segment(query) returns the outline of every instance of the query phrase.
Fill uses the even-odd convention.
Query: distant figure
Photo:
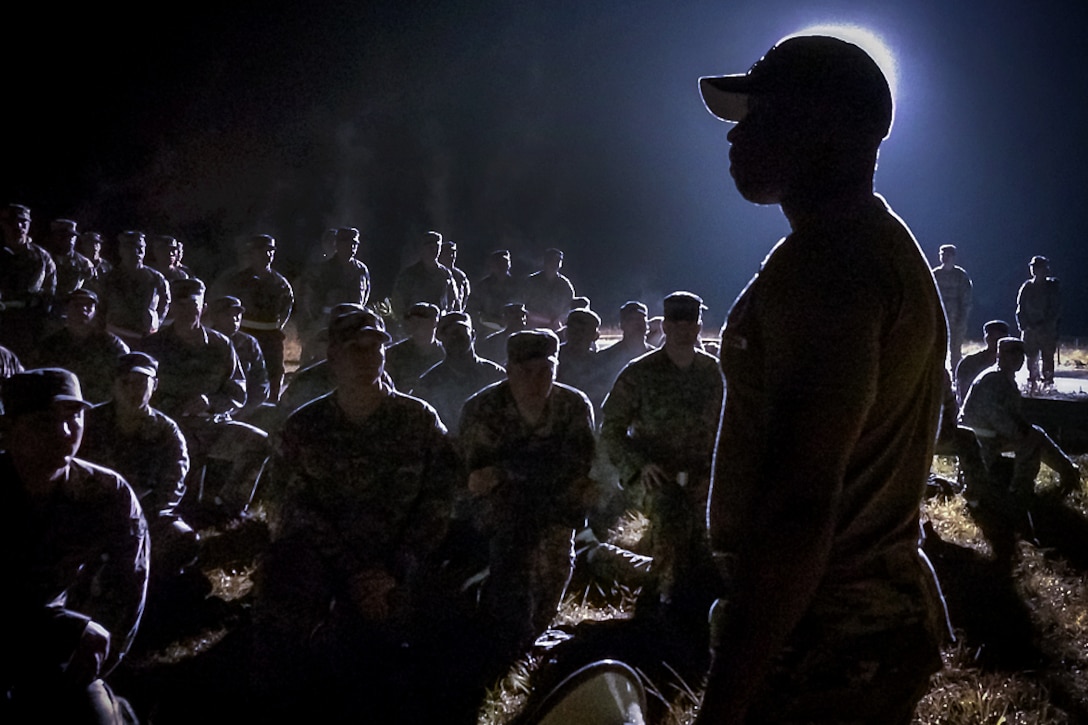
[[[508,379],[481,390],[465,403],[460,423],[460,447],[468,475],[466,509],[477,532],[488,541],[489,576],[483,587],[481,606],[488,623],[489,641],[480,644],[492,648],[498,659],[508,665],[525,651],[554,618],[572,571],[574,529],[582,525],[587,509],[586,493],[593,488],[588,476],[594,455],[593,412],[586,395],[555,381],[559,341],[553,332],[544,330],[527,330],[512,335],[508,341]]]
[[[50,223],[50,251],[57,269],[57,280],[56,299],[65,300],[71,292],[82,287],[94,278],[94,264],[76,250],[76,242],[79,237],[76,221],[61,219]]]
[[[460,420],[461,409],[466,400],[478,391],[491,384],[502,380],[505,376],[504,368],[492,361],[481,357],[475,352],[475,333],[470,316],[463,312],[451,312],[441,316],[436,329],[436,336],[444,350],[445,358],[423,373],[413,387],[412,394],[427,401],[434,406],[452,436],[456,437]]]
[[[981,372],[995,364],[997,360],[997,346],[1000,339],[1009,336],[1010,331],[1007,323],[1000,320],[993,320],[986,323],[983,327],[983,340],[985,345],[983,349],[962,358],[959,364],[955,369],[956,383],[955,388],[958,405],[962,406],[971,385]]]
[[[512,262],[509,250],[501,249],[492,252],[488,257],[487,268],[488,274],[476,282],[469,308],[474,314],[478,327],[494,331],[501,322],[505,305],[517,301],[519,293],[518,281],[512,274]]]
[[[471,285],[467,274],[456,266],[457,254],[457,244],[449,239],[443,239],[438,261],[449,270],[453,278],[457,296],[456,308],[458,312],[467,310],[471,289]]]
[[[442,235],[432,230],[421,240],[419,246],[419,260],[400,272],[395,279],[393,292],[390,300],[395,314],[403,319],[414,303],[425,302],[434,305],[442,312],[457,310],[458,303],[457,288],[450,270],[438,261],[441,249]]]
[[[240,299],[232,296],[224,296],[212,300],[208,303],[203,316],[205,325],[229,338],[234,347],[245,378],[246,394],[246,404],[234,415],[237,419],[252,422],[259,427],[264,427],[250,420],[266,407],[274,404],[269,402],[270,396],[270,381],[263,353],[259,343],[256,338],[241,330],[245,308]]]
[[[1078,468],[1040,426],[1031,424],[1023,417],[1021,395],[1014,376],[1025,362],[1024,342],[1017,338],[1005,337],[998,342],[997,364],[975,379],[968,392],[962,408],[960,423],[974,431],[980,445],[984,464],[992,481],[999,479],[994,467],[1004,451],[1015,452],[1010,490],[1023,501],[1030,500],[1034,492],[1035,480],[1042,462],[1059,474],[1061,490],[1066,493],[1080,489],[1080,476]]]
[[[529,326],[558,330],[563,326],[575,295],[574,287],[570,280],[560,272],[563,265],[564,253],[555,247],[545,250],[542,269],[532,274],[524,281],[522,297],[528,312]]]
[[[648,326],[647,343],[655,348],[660,348],[664,341],[663,322],[663,317],[659,315],[648,318]]]
[[[51,255],[43,248],[33,242],[30,236],[31,214],[27,207],[17,204],[8,204],[0,209],[0,300],[0,342],[20,357],[27,358],[38,338],[52,306],[57,286],[57,270]]]
[[[150,248],[153,254],[153,259],[150,265],[165,277],[170,282],[192,276],[186,267],[181,265],[181,243],[175,237],[168,235],[154,235],[149,238]]]
[[[64,327],[40,340],[33,358],[35,367],[61,367],[75,373],[81,381],[85,398],[93,403],[102,403],[111,397],[114,372],[120,356],[129,352],[129,348],[119,337],[101,328],[96,319],[98,297],[92,289],[78,288],[69,294],[64,302]]]
[[[13,628],[0,655],[0,674],[4,695],[0,700],[0,720],[15,723],[128,723],[132,714],[103,681],[129,650],[144,609],[150,547],[147,526],[138,500],[120,474],[77,458],[81,446],[86,403],[75,375],[58,368],[28,370],[5,381],[3,395],[5,452],[0,454],[0,565],[5,573],[5,610]]]
[[[689,292],[675,292],[664,298],[664,347],[634,359],[622,370],[604,401],[600,440],[632,504],[643,511],[650,520],[649,553],[653,558],[651,582],[644,586],[636,607],[638,616],[680,616],[701,621],[715,595],[705,520],[713,454],[724,390],[723,378],[717,360],[699,349],[703,307],[701,298]]]
[[[962,356],[962,344],[967,329],[972,303],[972,282],[964,269],[955,264],[957,249],[954,245],[946,244],[940,247],[939,252],[940,265],[932,269],[944,308],[948,325],[949,343],[949,361],[950,369],[954,370]]]
[[[513,334],[528,328],[527,317],[527,311],[524,304],[519,302],[512,302],[504,305],[502,312],[502,328],[486,337],[478,347],[479,354],[484,357],[505,366],[506,360],[507,340]]]
[[[168,283],[161,273],[145,265],[146,245],[145,235],[138,231],[126,231],[118,236],[119,265],[97,281],[98,291],[107,330],[116,335],[132,348],[139,349],[144,337],[157,331],[165,320],[170,304],[170,291]]]
[[[276,241],[271,235],[259,234],[248,238],[244,252],[245,264],[243,268],[220,277],[213,286],[214,297],[233,296],[240,299],[246,311],[241,323],[241,329],[255,338],[260,345],[265,361],[270,385],[269,399],[273,404],[279,400],[285,372],[284,356],[285,334],[283,330],[294,309],[294,291],[287,279],[272,267],[277,249]]]
[[[103,239],[99,232],[89,231],[80,234],[76,244],[79,252],[91,261],[93,268],[93,277],[95,281],[99,280],[112,270],[113,266],[109,261],[102,257]]]
[[[1059,326],[1062,310],[1059,278],[1049,276],[1050,271],[1049,260],[1042,256],[1034,256],[1028,266],[1032,277],[1023,283],[1018,293],[1016,315],[1027,361],[1030,385],[1054,385],[1055,356],[1058,344]]]
[[[732,306],[722,333],[721,360],[727,388],[708,514],[712,546],[724,555],[732,592],[714,608],[716,644],[706,692],[695,723],[792,722],[843,722],[906,725],[941,661],[939,647],[947,634],[933,574],[920,549],[919,511],[932,459],[946,377],[947,327],[931,270],[911,232],[872,189],[878,147],[891,128],[893,103],[888,83],[874,60],[856,45],[826,36],[796,36],[780,41],[744,75],[701,78],[703,101],[714,115],[737,124],[728,132],[730,173],[741,196],[756,204],[780,204],[792,232],[777,244]]]
[[[622,305],[619,312],[619,323],[622,336],[620,340],[600,352],[599,361],[610,389],[619,373],[628,362],[655,349],[647,341],[648,331],[648,308],[644,303],[630,299]]]
[[[607,392],[611,381],[607,380],[596,349],[596,344],[600,334],[600,317],[588,308],[573,309],[568,315],[565,331],[565,340],[560,347],[557,381],[584,392],[593,404],[596,417]]]
[[[303,304],[306,336],[303,353],[307,364],[322,357],[313,353],[314,342],[312,338],[324,323],[335,306],[344,303],[366,305],[370,299],[371,281],[369,269],[357,256],[360,240],[360,231],[352,226],[333,230],[335,252],[329,257],[313,265],[303,279],[301,300]]]
[[[421,375],[443,359],[444,351],[434,335],[441,311],[434,305],[426,302],[417,302],[408,309],[403,318],[403,325],[408,336],[404,339],[390,346],[387,351],[385,368],[399,392],[410,393]]]

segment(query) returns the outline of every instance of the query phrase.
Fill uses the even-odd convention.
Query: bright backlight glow
[[[792,37],[798,35],[824,35],[838,38],[859,46],[869,54],[882,70],[888,82],[894,103],[898,98],[898,77],[896,60],[890,48],[881,37],[871,30],[860,26],[848,24],[821,24],[807,27],[786,37]]]

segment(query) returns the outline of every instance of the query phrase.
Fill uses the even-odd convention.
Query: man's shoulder
[[[77,498],[94,498],[102,496],[119,495],[128,495],[135,498],[128,483],[121,474],[114,470],[80,458],[74,457],[70,460],[68,482],[70,489]]]

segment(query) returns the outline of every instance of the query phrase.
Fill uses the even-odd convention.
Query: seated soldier
[[[955,369],[955,388],[958,405],[962,406],[972,383],[979,374],[996,363],[997,355],[997,345],[999,340],[1009,336],[1009,327],[1006,322],[999,320],[993,320],[986,323],[983,328],[985,348],[970,354],[961,359]]]
[[[388,347],[386,369],[399,391],[409,393],[415,385],[420,375],[442,360],[444,352],[435,335],[437,324],[440,314],[438,307],[429,303],[421,302],[412,305],[404,315],[403,324],[407,337]]]
[[[74,372],[80,379],[86,399],[94,403],[103,402],[110,397],[114,368],[119,357],[129,351],[128,346],[117,336],[101,328],[96,319],[98,295],[90,289],[78,288],[68,295],[64,309],[64,327],[41,340],[32,359],[35,366],[60,367]]]
[[[523,653],[554,619],[572,571],[574,529],[583,525],[594,483],[588,478],[594,455],[593,410],[584,393],[555,382],[559,340],[549,329],[518,332],[509,338],[507,380],[486,387],[466,401],[461,416],[459,445],[469,477],[457,515],[468,520],[486,543],[489,572],[482,595],[483,613],[498,666],[508,666]]]
[[[1036,476],[1042,462],[1059,474],[1061,491],[1070,492],[1081,488],[1079,468],[1058,446],[1042,428],[1027,421],[1021,412],[1022,398],[1014,376],[1025,363],[1024,343],[1018,338],[1006,337],[999,341],[997,347],[997,363],[976,378],[970,387],[960,415],[960,424],[973,430],[978,440],[990,483],[996,483],[1000,475],[995,469],[1003,451],[1015,452],[1012,477],[1008,490],[1022,500],[1030,499],[1034,494]]]
[[[245,379],[233,344],[223,335],[202,325],[205,286],[198,278],[174,280],[170,287],[173,295],[171,322],[144,340],[143,349],[159,362],[158,384],[152,399],[153,405],[178,423],[187,441],[193,464],[187,479],[192,493],[183,504],[183,517],[197,525],[205,516],[211,525],[235,518],[244,513],[253,497],[259,476],[269,453],[268,434],[251,425],[233,420],[233,415],[244,406],[246,399]]]
[[[476,355],[474,347],[475,335],[470,316],[463,312],[451,312],[443,315],[437,326],[436,334],[445,351],[445,358],[422,375],[411,392],[415,396],[425,400],[433,405],[450,430],[451,435],[456,435],[462,406],[469,397],[483,388],[504,378],[505,370],[497,364]]]
[[[112,723],[130,722],[122,717],[122,705],[103,681],[128,651],[142,615],[148,571],[149,539],[141,507],[131,488],[119,474],[77,458],[82,438],[84,409],[88,408],[75,375],[63,369],[36,369],[13,376],[3,386],[5,452],[0,453],[0,529],[7,617],[12,628],[0,658],[4,697],[0,699],[0,718],[5,722]]]
[[[328,363],[336,383],[335,391],[303,405],[287,419],[270,471],[276,505],[272,512],[272,544],[265,557],[257,584],[257,684],[279,718],[294,716],[320,702],[327,718],[338,722],[360,707],[377,722],[417,721],[407,714],[414,705],[425,704],[437,678],[414,678],[409,669],[421,665],[417,652],[427,631],[420,604],[428,594],[429,557],[445,536],[457,463],[444,427],[433,409],[424,402],[397,392],[383,380],[384,347],[390,338],[369,312],[358,311],[337,317],[329,327]]]
[[[87,411],[83,453],[88,460],[118,471],[129,482],[140,501],[148,523],[152,545],[152,576],[149,584],[147,614],[139,639],[144,642],[149,628],[159,633],[169,629],[173,623],[179,590],[175,582],[184,569],[192,565],[199,552],[199,536],[177,513],[187,489],[185,481],[189,468],[189,458],[185,439],[177,423],[149,404],[157,383],[158,362],[146,353],[134,352],[120,356],[112,376],[112,399]],[[201,599],[211,590],[201,572],[193,569],[184,579],[196,583],[197,597]],[[192,606],[192,599],[184,599],[184,607]]]
[[[527,329],[527,311],[524,304],[518,302],[506,304],[501,311],[503,328],[490,334],[477,345],[477,352],[485,358],[505,366],[507,341],[512,334]]]
[[[237,297],[225,296],[211,301],[205,310],[203,318],[209,327],[229,338],[233,344],[243,371],[246,383],[246,403],[234,417],[267,430],[266,426],[259,424],[261,420],[269,415],[266,411],[273,405],[269,403],[270,393],[270,382],[262,350],[256,338],[240,329],[245,308]]]
[[[557,380],[584,392],[593,404],[596,414],[608,391],[607,384],[611,382],[605,380],[604,373],[596,347],[601,321],[599,316],[587,308],[571,309],[568,316],[565,331],[565,342],[560,346]]]

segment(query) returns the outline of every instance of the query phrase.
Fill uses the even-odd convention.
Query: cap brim
[[[93,407],[92,403],[80,397],[64,394],[61,394],[53,396],[53,401],[59,403],[74,403],[79,404],[85,408]]]
[[[715,116],[725,121],[738,122],[747,115],[751,91],[750,77],[746,74],[742,75],[715,76],[701,77],[699,81],[701,96],[708,111]]]

